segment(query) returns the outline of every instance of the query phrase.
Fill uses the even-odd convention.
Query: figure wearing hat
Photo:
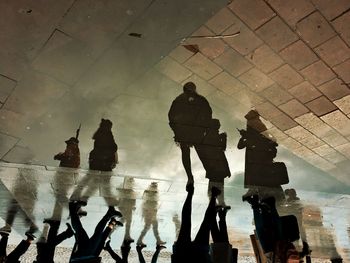
[[[54,156],[54,160],[59,160],[60,162],[60,167],[79,168],[80,164],[80,159],[79,142],[78,138],[80,130],[80,126],[76,133],[76,137],[72,137],[69,139],[65,141],[66,144],[66,148],[64,152],[59,153]]]

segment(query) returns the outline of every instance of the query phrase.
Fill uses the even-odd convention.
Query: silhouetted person
[[[173,131],[175,136],[174,137],[175,142],[179,144],[182,154],[182,162],[188,178],[188,183],[193,183],[193,176],[191,166],[190,151],[190,147],[194,146],[197,151],[196,146],[202,143],[205,134],[210,124],[209,124],[212,117],[212,110],[207,100],[196,92],[196,85],[192,82],[187,82],[183,87],[183,93],[178,96],[172,103],[171,107],[168,114],[169,124]]]
[[[127,241],[134,242],[134,240],[131,236],[130,232],[132,220],[133,213],[136,208],[136,198],[134,190],[132,189],[123,189],[123,193],[125,193],[129,196],[122,198],[120,198],[118,204],[118,208],[121,212],[123,215],[125,229],[124,240]],[[131,188],[133,187],[134,179],[125,177],[124,180],[124,184],[130,184]]]
[[[296,218],[293,216],[288,216],[280,217],[276,209],[275,201],[275,197],[269,197],[260,201],[258,195],[253,195],[246,199],[252,206],[256,231],[257,236],[263,250],[267,259],[273,262],[287,263],[288,259],[302,260],[301,259],[310,253],[309,247],[307,243],[303,241],[303,251],[298,252],[292,242],[293,242],[299,239],[299,230]]]
[[[209,198],[212,187],[218,188],[221,192],[218,198],[218,204],[225,207],[224,196],[224,179],[231,176],[229,166],[225,154],[227,143],[227,137],[226,133],[219,133],[220,125],[220,121],[217,119],[210,119],[210,127],[208,128],[203,140],[202,144],[198,145],[196,149],[199,157],[201,160],[206,171],[206,178],[210,179],[209,180],[208,189]]]
[[[35,237],[32,233],[26,232],[27,239],[26,240],[22,240],[14,250],[8,255],[7,254],[6,249],[10,232],[5,231],[1,230],[3,231],[0,231],[1,238],[0,243],[0,262],[9,263],[15,263],[20,262],[19,259],[28,249]]]
[[[60,221],[47,219],[48,220],[44,220],[44,223],[46,223],[50,226],[46,242],[44,242],[40,240],[36,243],[37,247],[37,254],[36,261],[34,262],[41,263],[54,263],[54,257],[56,246],[65,240],[73,236],[75,234],[74,233],[71,226],[67,223],[67,229],[63,232],[60,234],[58,234],[58,230],[60,225]]]
[[[211,228],[211,232],[212,238],[214,243],[211,244],[211,258],[213,263],[232,263],[237,262],[237,255],[238,249],[233,249],[229,241],[226,222],[226,216],[228,209],[226,208],[217,207],[217,211],[219,218],[219,222],[216,221],[216,218],[214,218]]]
[[[144,219],[144,227],[137,241],[137,245],[145,245],[142,240],[152,226],[152,228],[154,236],[156,239],[157,245],[161,245],[165,244],[165,242],[161,240],[159,233],[158,226],[158,221],[157,214],[159,203],[158,190],[157,186],[158,187],[156,182],[152,182],[148,188],[144,191],[142,209],[142,215]]]
[[[78,201],[73,201],[69,203],[69,208],[71,219],[72,226],[75,232],[76,243],[75,247],[72,252],[71,261],[72,262],[83,259],[97,259],[103,248],[106,240],[116,225],[122,225],[121,223],[114,219],[115,216],[120,217],[122,216],[120,212],[116,211],[111,205],[106,213],[97,225],[95,229],[94,234],[89,238],[81,223],[78,212],[82,205],[86,205],[86,202]],[[108,222],[108,225],[105,229],[105,227]]]
[[[110,245],[110,241],[107,241],[107,242],[104,248],[111,256],[115,261],[117,263],[128,263],[128,257],[130,252],[131,246],[130,248],[131,241],[129,240],[124,240],[122,245],[121,247],[121,251],[122,257],[121,257],[112,249]]]
[[[80,164],[80,159],[79,142],[77,138],[71,137],[70,139],[65,141],[66,144],[66,148],[64,152],[59,153],[54,156],[54,160],[59,160],[60,162],[59,166],[62,167],[75,168],[79,168]]]
[[[274,158],[276,157],[278,144],[270,137],[261,134],[267,130],[266,126],[262,122],[259,117],[259,113],[255,110],[251,110],[244,116],[247,120],[247,126],[246,130],[239,130],[241,137],[237,145],[238,149],[246,148],[245,159],[245,169],[244,184],[245,188],[250,188],[246,195],[249,196],[254,194],[267,195],[271,195],[276,196],[277,200],[284,199],[284,194],[281,185],[289,182],[287,170],[285,164],[281,162],[274,162]]]
[[[89,156],[89,168],[93,170],[107,171],[111,171],[116,165],[118,161],[117,158],[117,151],[118,147],[115,141],[111,130],[112,128],[112,123],[110,120],[102,118],[99,127],[93,136],[94,143],[94,147]]]
[[[158,258],[159,254],[162,249],[166,248],[165,246],[161,245],[157,245],[154,253],[151,260],[151,263],[157,263]],[[137,247],[136,245],[137,254],[138,252],[139,263],[146,263],[142,253],[142,249],[146,246],[142,245],[138,245]]]
[[[206,263],[211,262],[209,251],[209,241],[210,231],[214,220],[216,215],[216,197],[220,194],[220,190],[214,187],[212,189],[211,198],[203,220],[199,230],[194,240],[195,241],[191,241],[191,222],[192,200],[194,189],[193,185],[189,184],[191,185],[187,185],[186,190],[188,193],[182,209],[182,217],[180,231],[177,240],[173,246],[173,253],[171,257],[171,263],[189,263],[193,262],[202,263]]]

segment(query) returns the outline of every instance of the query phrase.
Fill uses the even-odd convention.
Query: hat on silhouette
[[[79,140],[74,137],[72,137],[64,142],[67,144],[78,144],[79,142]]]

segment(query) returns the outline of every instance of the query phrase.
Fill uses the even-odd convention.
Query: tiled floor
[[[107,173],[40,166],[21,165],[1,163],[0,170],[1,219],[0,224],[4,224],[9,215],[14,215],[13,230],[11,234],[10,243],[15,245],[24,235],[30,222],[34,222],[39,228],[38,237],[44,229],[43,219],[51,217],[62,220],[61,230],[65,229],[65,222],[69,222],[67,205],[69,199],[81,199],[88,200],[88,204],[84,209],[89,214],[82,218],[82,222],[88,233],[92,234],[95,225],[107,210],[107,205],[115,205],[124,215],[124,223],[131,219],[130,235],[136,242],[144,228],[146,220],[152,224],[143,241],[151,252],[155,246],[157,233],[160,239],[167,242],[167,251],[171,252],[171,246],[175,239],[177,229],[179,225],[182,205],[186,195],[184,180],[170,181],[163,178],[156,179],[136,178],[121,175],[116,172]],[[295,189],[301,201],[296,204],[283,204],[279,209],[280,214],[296,214],[302,222],[302,228],[311,247],[315,258],[328,258],[339,255],[344,258],[344,262],[350,261],[350,236],[349,232],[350,206],[350,195],[344,195],[301,190]],[[230,184],[225,187],[225,200],[232,208],[227,215],[230,243],[239,249],[239,256],[249,255],[253,254],[249,236],[254,231],[252,212],[248,204],[241,202],[241,196],[246,191],[241,184]],[[207,184],[199,179],[195,186],[195,193],[193,201],[192,221],[192,233],[194,236],[198,229],[208,202],[207,195]],[[125,234],[125,226],[115,231],[112,235],[112,248],[119,248]],[[73,245],[73,238],[62,243],[61,247],[69,247]],[[15,200],[15,209],[8,210],[11,200]]]

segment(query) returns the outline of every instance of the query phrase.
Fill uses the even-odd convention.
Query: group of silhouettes
[[[227,133],[220,133],[220,121],[212,117],[212,110],[207,100],[196,92],[196,85],[192,82],[187,82],[183,87],[183,92],[173,101],[168,114],[170,126],[174,133],[174,140],[181,149],[182,161],[188,179],[186,187],[187,195],[183,205],[179,232],[173,247],[171,263],[237,263],[238,250],[230,245],[225,216],[230,208],[224,201],[224,179],[232,176],[225,153],[227,146]],[[286,166],[281,162],[274,162],[277,152],[277,141],[266,133],[267,129],[259,117],[257,110],[252,110],[244,117],[248,120],[246,130],[239,130],[241,137],[237,145],[238,149],[246,149],[245,158],[245,171],[244,184],[248,191],[241,199],[250,203],[253,211],[256,234],[256,241],[262,249],[262,254],[257,256],[258,262],[301,262],[305,257],[307,262],[311,262],[309,246],[304,239],[302,251],[297,250],[293,242],[300,239],[297,219],[294,215],[279,216],[275,203],[286,197],[281,186],[289,182]],[[82,207],[87,204],[86,200],[69,200],[69,209],[71,224],[67,224],[67,230],[58,235],[59,221],[49,219],[44,222],[51,226],[47,239],[43,242],[37,242],[38,255],[35,262],[54,262],[55,247],[67,238],[75,236],[75,244],[72,251],[70,262],[101,262],[100,252],[105,249],[116,262],[127,262],[133,239],[125,238],[121,247],[121,257],[111,248],[109,238],[115,228],[124,224],[118,220],[124,216],[111,205],[106,213],[97,225],[93,235],[89,238],[81,223]],[[118,164],[117,146],[112,133],[112,122],[107,119],[101,119],[100,126],[93,136],[94,147],[89,156],[89,166],[90,170],[111,171]],[[210,200],[200,227],[194,239],[191,239],[191,224],[192,200],[194,193],[194,177],[192,172],[190,150],[193,146],[209,178],[208,191]],[[78,139],[80,128],[75,136],[66,141],[66,150],[53,158],[59,160],[61,167],[79,168],[80,164],[79,141]],[[19,258],[28,248],[35,237],[31,232],[26,233],[27,239],[22,241],[15,250],[6,257],[6,246],[9,232],[1,230],[0,259],[4,262],[19,262]],[[146,246],[141,240],[152,224],[157,231],[157,221],[150,219],[145,224],[145,228],[138,241],[136,248],[140,263],[145,262],[141,250]],[[159,254],[166,244],[157,237],[157,246],[151,262],[156,263]],[[209,244],[211,235],[213,243]]]

